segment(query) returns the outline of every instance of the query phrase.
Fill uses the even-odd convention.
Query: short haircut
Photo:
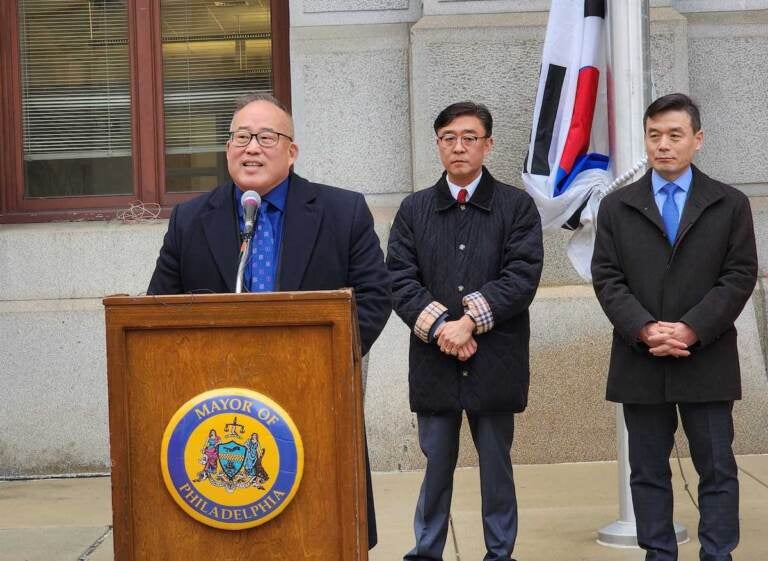
[[[661,97],[657,99],[649,105],[645,112],[643,120],[643,125],[645,130],[647,120],[667,111],[684,111],[688,113],[694,134],[701,129],[701,120],[699,108],[693,100],[687,95],[680,93],[673,93]]]
[[[263,101],[273,104],[284,112],[290,117],[291,113],[285,104],[270,93],[262,92],[251,92],[242,95],[236,98],[234,113],[236,113],[252,102]]]
[[[485,136],[490,137],[492,134],[493,120],[490,112],[485,105],[469,101],[465,101],[452,104],[441,111],[434,122],[434,129],[436,133],[455,119],[461,116],[468,115],[477,117],[483,124],[485,131]]]
[[[281,101],[268,92],[250,92],[242,95],[236,98],[232,121],[233,123],[236,114],[251,103],[261,101],[269,103],[273,105],[282,111],[287,115],[289,128],[287,132],[292,138],[295,133],[293,118],[287,106]],[[232,124],[229,125],[231,129]]]

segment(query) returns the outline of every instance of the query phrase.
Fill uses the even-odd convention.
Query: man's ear
[[[493,137],[490,137],[486,139],[484,155],[488,155],[491,151],[493,147],[494,143],[494,141]]]

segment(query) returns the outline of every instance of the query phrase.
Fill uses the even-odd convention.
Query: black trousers
[[[629,456],[631,470],[630,483],[637,525],[638,543],[646,552],[646,561],[674,561],[678,559],[677,545],[673,524],[673,496],[669,460],[678,423],[678,409],[689,444],[692,460],[699,477],[698,498],[700,513],[699,533],[701,561],[732,561],[731,553],[737,546],[739,539],[738,505],[739,493],[736,464],[732,449],[734,434],[732,416],[733,401],[699,403],[624,404],[624,416],[628,430]]]
[[[485,561],[510,561],[516,538],[518,525],[516,496],[510,454],[514,431],[514,413],[480,415],[468,413],[467,417],[479,460],[483,529],[486,548]],[[447,535],[453,484],[453,478],[459,450],[459,436],[462,419],[461,412],[432,415],[418,414],[418,432],[420,446],[427,460],[425,474],[417,504],[414,519],[415,547],[404,556],[404,561],[442,561]]]
[[[367,520],[368,550],[372,550],[377,544],[377,529],[372,484],[371,473],[367,443],[367,437],[365,443],[365,458],[366,480],[366,498]]]

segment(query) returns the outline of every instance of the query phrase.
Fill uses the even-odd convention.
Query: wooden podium
[[[321,292],[117,297],[105,298],[107,344],[115,561],[204,561],[266,560],[367,561],[364,441],[360,345],[351,290]],[[304,460],[303,476],[293,499],[277,517],[255,528],[226,530],[208,526],[189,516],[172,498],[164,482],[160,460],[164,431],[176,411],[188,400],[208,390],[233,387],[254,390],[276,401],[292,418],[303,442]]]

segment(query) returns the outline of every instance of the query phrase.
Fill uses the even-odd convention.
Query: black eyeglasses
[[[466,135],[459,136],[452,134],[446,134],[440,137],[437,137],[440,144],[447,148],[453,147],[459,139],[461,139],[462,145],[466,147],[471,147],[475,145],[479,139],[489,138],[488,136]]]
[[[270,148],[276,146],[279,142],[281,135],[292,142],[293,138],[285,134],[274,131],[263,131],[256,133],[252,133],[246,130],[230,131],[230,142],[234,145],[240,147],[246,147],[251,141],[251,139],[255,137],[258,144],[264,148]]]

